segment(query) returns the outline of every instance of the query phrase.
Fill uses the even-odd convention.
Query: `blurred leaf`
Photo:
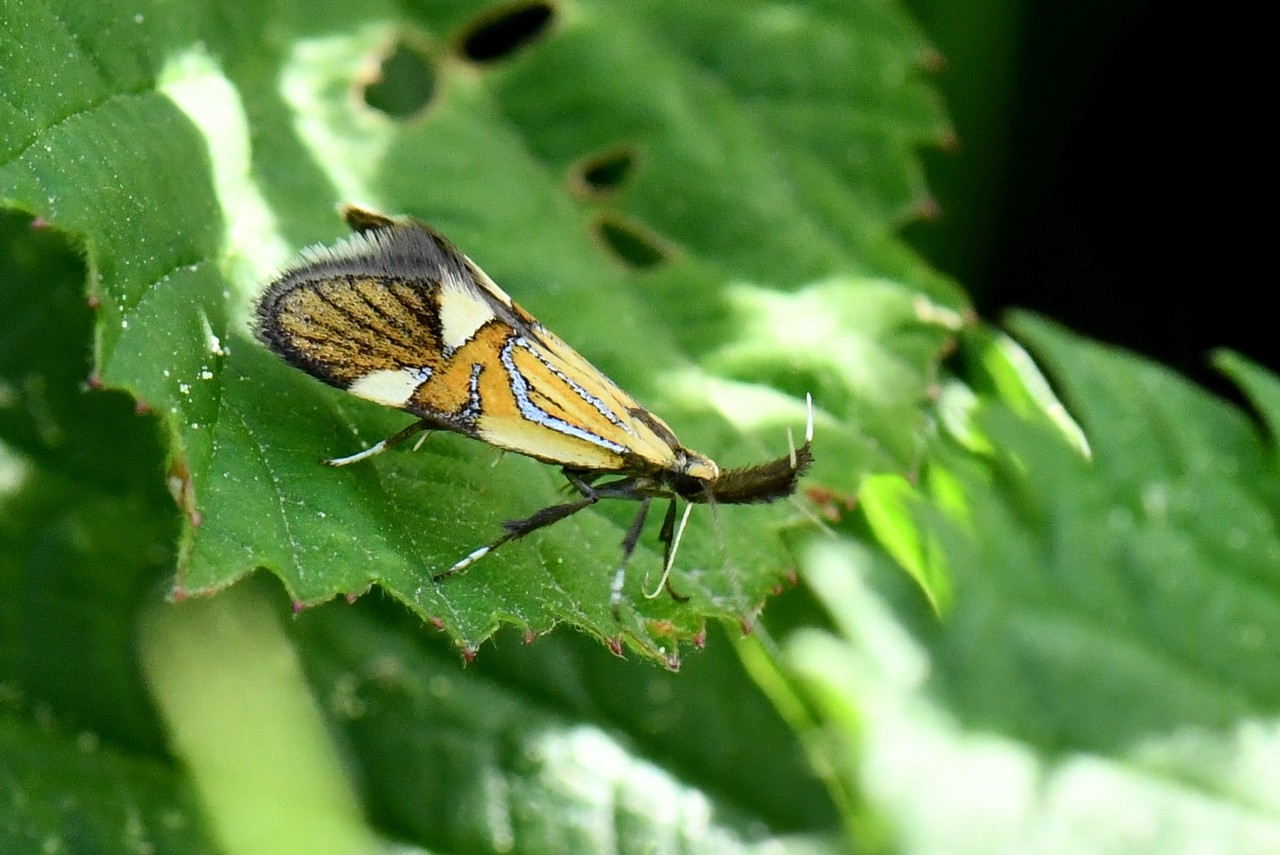
[[[926,526],[921,525],[917,513],[918,497],[908,481],[898,476],[880,475],[866,479],[859,494],[860,507],[874,536],[886,550],[916,581],[934,609],[943,612],[949,607],[951,598],[950,583],[946,566],[938,561],[938,548]]]
[[[357,609],[335,604],[306,613],[296,625],[310,671],[329,714],[359,760],[358,776],[374,821],[406,839],[429,841],[446,851],[750,851],[768,841],[786,851],[828,850],[837,819],[786,726],[736,665],[731,643],[719,636],[677,676],[645,665],[622,663],[595,644],[561,633],[522,644],[514,633],[502,633],[465,673],[456,668],[456,656],[394,610],[363,602]]]
[[[1280,381],[1270,372],[1240,355],[1229,351],[1220,351],[1214,354],[1214,364],[1237,383],[1248,397],[1260,416],[1273,448],[1280,447]]]
[[[1085,433],[1063,406],[1029,354],[1008,335],[982,326],[968,330],[962,340],[970,359],[971,370],[966,375],[977,391],[990,393],[1016,414],[1028,420],[1042,418],[1059,429],[1069,444],[1086,458],[1091,454]]]
[[[83,299],[84,266],[57,234],[32,228],[28,217],[0,216],[0,363],[0,773],[9,793],[0,810],[0,852],[213,852],[189,784],[165,753],[164,737],[140,675],[133,646],[136,610],[163,573],[172,573],[178,524],[161,478],[163,457],[155,419],[139,415],[125,395],[83,389],[89,370],[88,337],[92,319]]]
[[[376,849],[331,739],[303,677],[297,656],[272,610],[278,603],[265,584],[245,584],[217,598],[174,605],[154,603],[142,618],[140,630],[141,657],[152,693],[164,714],[171,741],[200,792],[202,802],[223,846],[232,852],[365,854]]]
[[[1271,640],[1280,636],[1280,483],[1275,448],[1244,415],[1160,367],[1072,336],[1040,319],[1019,315],[1014,328],[1039,353],[1089,436],[1094,459],[1085,461],[1069,438],[1043,420],[1027,421],[988,399],[977,418],[995,448],[983,465],[942,446],[931,462],[963,491],[966,516],[956,518],[953,495],[938,503],[930,529],[939,535],[954,586],[953,607],[935,622],[893,589],[891,570],[869,550],[827,544],[811,550],[805,573],[831,611],[839,632],[802,631],[791,636],[788,653],[830,721],[845,722],[847,777],[886,822],[901,851],[1062,852],[1276,851],[1280,841],[1280,676]],[[1252,368],[1253,388],[1263,395],[1277,380]]]
[[[0,294],[3,348],[0,352],[0,677],[26,705],[46,705],[68,728],[83,728],[136,749],[155,751],[162,745],[131,652],[132,614],[161,571],[171,570],[177,526],[160,476],[161,449],[153,419],[138,415],[125,395],[83,391],[89,368],[88,354],[78,347],[89,333],[92,318],[80,295],[85,271],[73,252],[54,234],[31,229],[27,217],[0,216],[0,276],[9,284]]]
[[[0,850],[11,853],[44,852],[109,853],[132,851],[194,855],[221,852],[203,835],[195,802],[183,779],[161,764],[124,757],[100,748],[96,737],[87,733],[79,737],[45,730],[0,716],[0,775],[7,787],[6,807],[0,814]]]

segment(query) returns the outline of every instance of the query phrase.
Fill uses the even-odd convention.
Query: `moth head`
[[[680,473],[701,482],[712,482],[720,476],[720,469],[714,461],[698,452],[687,449],[683,449],[681,453]]]
[[[674,461],[669,463],[660,474],[655,473],[654,484],[664,491],[669,490],[691,502],[702,501],[707,489],[707,485],[720,476],[720,469],[714,461],[698,452],[676,445]]]

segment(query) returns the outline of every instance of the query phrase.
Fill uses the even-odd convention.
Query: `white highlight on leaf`
[[[216,57],[197,46],[176,53],[167,60],[158,77],[159,88],[197,127],[207,143],[214,188],[224,216],[226,250],[218,262],[228,280],[246,288],[254,288],[282,264],[289,254],[289,248],[280,236],[274,214],[255,178],[251,165],[248,118],[237,88],[224,73]],[[218,356],[222,346],[214,337],[210,342],[210,351]]]
[[[358,108],[353,97],[335,97],[335,93],[349,93],[352,81],[365,72],[369,58],[396,38],[395,25],[380,21],[355,30],[293,41],[279,76],[279,94],[290,109],[298,139],[311,155],[309,162],[324,170],[339,199],[376,201],[372,188],[377,185],[376,178],[385,165],[385,156],[400,129],[400,124],[373,110]]]

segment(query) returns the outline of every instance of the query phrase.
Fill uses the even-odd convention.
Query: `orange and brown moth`
[[[426,430],[448,430],[558,466],[579,497],[504,524],[505,533],[434,576],[436,581],[459,572],[504,543],[564,519],[602,499],[637,500],[641,506],[622,543],[622,557],[611,588],[615,613],[622,597],[626,563],[636,544],[653,499],[670,500],[659,537],[664,549],[664,586],[678,599],[669,582],[678,502],[717,504],[763,503],[789,496],[812,461],[812,413],[803,445],[783,457],[750,467],[722,470],[708,457],[682,445],[671,429],[520,307],[475,264],[441,235],[419,222],[347,206],[343,217],[356,234],[330,248],[313,248],[269,286],[257,304],[256,336],[286,361],[328,384],[377,403],[406,411],[418,419],[397,434],[357,454],[325,462],[343,465],[363,460]]]

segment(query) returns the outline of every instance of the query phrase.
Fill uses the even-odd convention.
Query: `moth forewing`
[[[518,305],[471,260],[427,225],[348,206],[343,216],[356,233],[331,248],[313,247],[269,286],[257,303],[255,333],[258,339],[292,365],[329,384],[363,398],[413,414],[419,421],[370,448],[331,462],[337,466],[366,459],[424,430],[447,429],[560,467],[579,497],[505,524],[506,532],[492,543],[471,552],[435,578],[456,574],[503,543],[562,520],[604,498],[639,500],[641,509],[625,538],[611,597],[616,612],[621,599],[625,563],[636,543],[652,498],[667,498],[671,501],[658,539],[664,544],[664,584],[676,598],[667,580],[673,558],[675,501],[733,504],[773,501],[790,494],[811,462],[812,416],[804,445],[786,457],[758,465],[721,471],[711,459],[684,447],[666,423],[648,411]]]

